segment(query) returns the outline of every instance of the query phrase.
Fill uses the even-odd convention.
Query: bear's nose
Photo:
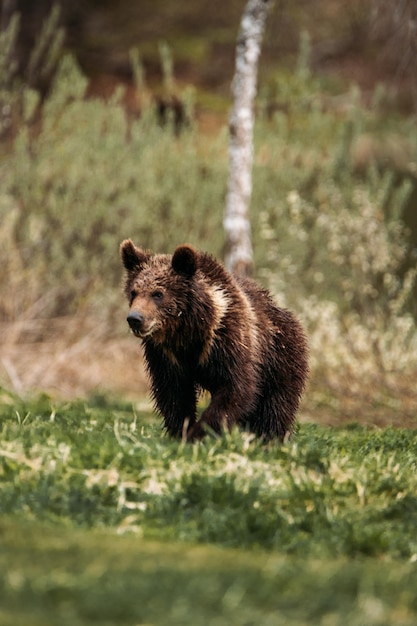
[[[127,317],[127,321],[129,325],[133,332],[138,332],[142,328],[144,320],[144,316],[139,312],[138,311],[134,311],[129,313]]]

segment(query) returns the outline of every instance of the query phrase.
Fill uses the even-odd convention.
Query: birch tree
[[[257,86],[257,77],[258,63],[267,15],[274,0],[248,0],[242,18],[236,48],[235,72],[232,84],[233,103],[229,123],[229,176],[223,225],[225,230],[226,244],[225,262],[227,269],[239,274],[246,275],[250,273],[253,263],[253,255],[249,214],[249,207],[252,189],[254,102]]]

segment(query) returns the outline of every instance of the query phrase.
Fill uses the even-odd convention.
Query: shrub
[[[357,91],[345,99],[343,115],[339,109],[324,111],[322,95],[314,91],[317,87],[304,72],[291,79],[297,84],[286,88],[286,93],[297,93],[282,104],[286,114],[279,113],[259,125],[254,205],[262,208],[253,217],[259,273],[281,302],[301,311],[309,330],[313,371],[325,373],[333,380],[363,385],[366,380],[374,381],[382,375],[414,372],[417,366],[417,336],[412,311],[413,290],[416,278],[415,257],[402,216],[411,188],[408,180],[399,185],[395,168],[388,163],[384,169],[379,169],[372,158],[365,165],[365,170],[358,174],[352,147],[370,120],[377,127],[377,111],[366,112],[359,105]]]
[[[43,315],[71,314],[87,298],[95,298],[98,292],[107,293],[119,284],[121,273],[118,257],[118,244],[123,237],[131,236],[144,246],[160,251],[172,249],[181,241],[191,240],[200,246],[213,235],[212,252],[220,253],[221,238],[219,230],[224,181],[224,167],[220,171],[218,159],[212,158],[211,149],[200,151],[193,131],[185,132],[178,138],[158,125],[151,110],[145,110],[141,118],[128,123],[119,93],[109,101],[85,98],[86,82],[71,57],[66,56],[60,64],[51,93],[42,109],[42,118],[37,129],[30,128],[35,95],[26,89],[23,95],[27,115],[14,142],[11,153],[3,162],[0,176],[2,181],[1,218],[5,220],[0,236],[2,244],[1,260],[6,270],[2,280],[4,289],[12,284],[18,297],[14,303],[4,302],[0,305],[0,317],[9,321],[20,317],[34,301],[44,301]]]
[[[107,101],[86,97],[86,82],[70,55],[61,60],[50,95],[40,110],[35,92],[13,83],[8,90],[19,90],[11,99],[19,100],[23,117],[11,147],[4,143],[0,171],[0,239],[1,287],[0,320],[7,322],[71,314],[92,306],[106,314],[120,298],[121,269],[118,256],[119,241],[126,236],[158,252],[173,250],[178,243],[188,241],[221,257],[223,237],[221,219],[227,176],[227,134],[223,131],[216,137],[205,137],[192,125],[178,135],[171,127],[160,127],[151,108],[144,106],[140,119],[127,119],[119,92]],[[385,160],[383,170],[373,158],[357,172],[352,145],[365,131],[380,132],[381,121],[376,107],[368,112],[361,107],[357,90],[338,98],[324,96],[302,62],[293,76],[280,74],[275,91],[275,113],[261,100],[256,134],[252,222],[257,276],[276,294],[281,304],[290,306],[302,315],[310,336],[312,366],[327,382],[359,388],[366,380],[390,382],[415,373],[417,366],[417,333],[409,306],[416,274],[412,250],[401,216],[410,190],[408,182],[399,185],[394,166]],[[416,154],[416,142],[407,120],[393,121],[387,129],[403,136],[407,134],[411,157]]]

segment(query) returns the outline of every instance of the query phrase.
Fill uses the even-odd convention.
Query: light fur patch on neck
[[[249,297],[242,289],[240,292],[241,299],[245,310],[245,318],[249,323],[241,329],[246,331],[245,335],[243,335],[241,341],[244,348],[248,350],[250,354],[254,356],[256,355],[260,356],[261,352],[260,342],[258,328],[258,317]]]
[[[226,292],[222,287],[215,285],[210,285],[207,289],[208,294],[210,297],[212,302],[214,314],[214,320],[209,330],[209,334],[203,351],[199,359],[199,364],[202,365],[207,361],[213,344],[216,331],[221,327],[222,321],[228,310],[230,304],[230,300]]]

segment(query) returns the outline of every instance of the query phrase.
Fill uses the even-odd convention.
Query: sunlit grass
[[[284,446],[272,445],[266,448],[246,433],[236,432],[192,446],[172,441],[162,435],[158,425],[127,407],[108,406],[103,408],[76,403],[52,407],[45,401],[19,409],[3,408],[1,457],[3,478],[1,504],[3,513],[22,515],[29,519],[62,522],[83,526],[111,526],[118,532],[133,531],[146,538],[212,543],[228,546],[253,547],[300,555],[318,556],[347,555],[387,555],[393,558],[413,558],[417,553],[414,529],[417,518],[417,508],[415,463],[417,440],[416,431],[397,429],[373,430],[356,427],[352,430],[331,429],[304,424],[291,442]]]
[[[304,424],[289,444],[265,446],[240,432],[192,445],[166,439],[152,416],[136,412],[131,405],[99,398],[89,403],[52,404],[46,396],[26,403],[3,392],[0,408],[0,509],[1,513],[0,588],[1,597],[0,624],[130,624],[318,624],[413,624],[417,614],[415,599],[417,543],[416,431],[400,429],[368,429],[355,425],[341,430]]]

